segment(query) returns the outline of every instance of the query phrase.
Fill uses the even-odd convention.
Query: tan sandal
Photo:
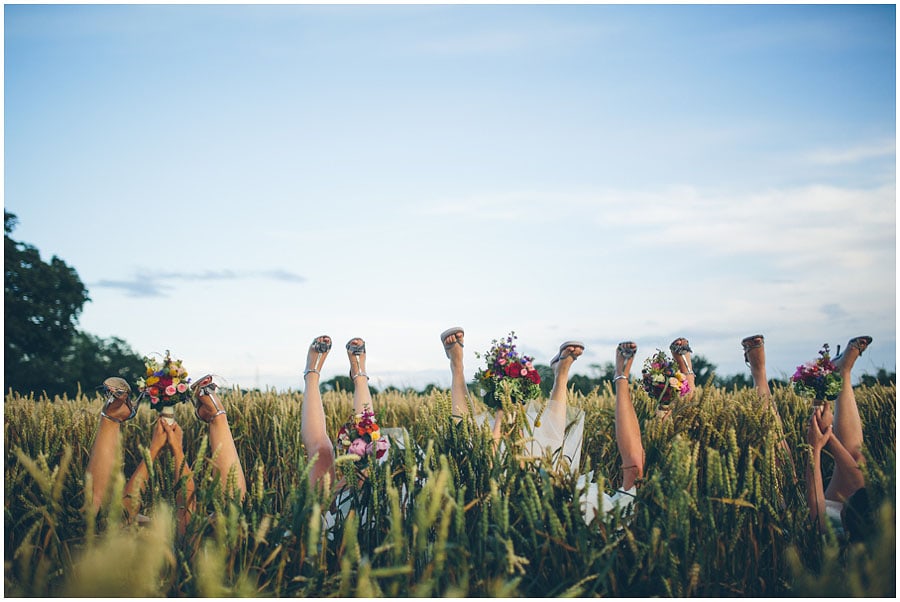
[[[562,343],[557,354],[551,359],[550,364],[551,368],[556,363],[563,359],[562,353],[569,347],[580,348],[583,352],[585,349],[585,344],[582,342],[573,340]],[[575,355],[573,361],[578,359],[579,356]],[[569,357],[568,355],[565,357]]]
[[[191,385],[192,399],[195,409],[195,413],[198,419],[209,424],[218,416],[226,414],[225,410],[218,401],[214,393],[218,386],[213,380],[212,375],[206,375],[198,381]],[[200,415],[200,407],[204,404],[199,400],[200,396],[208,396],[212,402],[215,411],[214,415],[207,420]]]
[[[356,358],[357,373],[354,375],[352,368],[352,359],[351,363],[350,375],[351,381],[360,376],[365,376],[368,381],[370,377],[364,372],[362,371],[359,356],[366,354],[366,345],[364,340],[360,337],[356,337],[347,342],[346,346],[347,352]],[[352,344],[356,340],[362,341],[360,344]]]
[[[331,338],[327,335],[322,335],[313,340],[310,346],[310,351],[316,351],[317,354],[310,367],[309,356],[307,362],[307,366],[303,373],[304,377],[311,373],[319,374],[325,359],[332,346]],[[326,339],[321,341],[318,339]]]
[[[131,401],[131,388],[125,379],[118,377],[110,377],[105,379],[101,388],[107,396],[106,400],[100,414],[100,416],[118,424],[131,420],[136,415],[137,409],[136,405]],[[130,415],[124,419],[120,419],[109,415],[107,411],[114,402],[124,397],[123,402],[130,411]]]
[[[760,334],[745,337],[741,342],[744,353],[744,357],[745,363],[749,366],[750,364],[748,354],[751,350],[764,346],[764,336]]]

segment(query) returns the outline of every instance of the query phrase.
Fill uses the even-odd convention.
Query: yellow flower
[[[169,369],[169,375],[173,377],[176,376],[177,376],[178,372],[177,368],[173,368],[175,367]]]
[[[374,430],[374,431],[370,433],[370,436],[373,441],[377,440],[380,438],[380,434],[378,430]]]
[[[151,386],[159,382],[159,377],[150,375],[147,379],[146,382],[148,386]]]

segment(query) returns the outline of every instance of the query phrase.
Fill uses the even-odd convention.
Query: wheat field
[[[669,420],[659,420],[643,390],[633,389],[646,455],[645,475],[631,514],[613,513],[586,524],[580,512],[576,476],[524,458],[515,441],[496,452],[488,432],[470,420],[457,424],[451,419],[449,394],[376,394],[375,412],[382,427],[405,426],[411,440],[391,448],[388,460],[352,491],[354,512],[330,531],[323,529],[322,511],[334,496],[310,488],[300,428],[302,393],[225,391],[223,398],[249,486],[246,500],[220,499],[211,469],[204,425],[195,420],[192,407],[177,407],[176,417],[184,429],[184,447],[196,475],[198,507],[184,534],[178,535],[172,511],[175,504],[174,466],[162,460],[153,467],[143,510],[151,519],[142,525],[122,523],[121,489],[148,446],[155,412],[145,405],[123,429],[122,468],[112,486],[110,507],[96,517],[86,511],[85,472],[101,405],[98,395],[49,400],[10,394],[5,397],[5,596],[531,596],[895,596],[895,386],[859,387],[857,398],[864,425],[867,485],[878,502],[878,536],[865,544],[845,545],[834,533],[818,534],[808,517],[803,481],[808,452],[804,439],[809,403],[783,388],[773,391],[783,426],[760,404],[753,390],[699,389],[692,401],[676,406]],[[605,476],[600,488],[611,491],[620,478],[614,430],[614,397],[608,388],[569,399],[586,413],[581,471]],[[340,391],[323,394],[331,436],[351,413],[351,396]],[[832,466],[824,456],[826,482]]]

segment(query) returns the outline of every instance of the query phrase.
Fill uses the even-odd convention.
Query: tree
[[[4,377],[5,387],[24,394],[45,392],[49,395],[76,394],[80,385],[86,390],[100,385],[107,376],[120,376],[132,384],[144,372],[142,358],[120,338],[103,339],[77,330],[76,323],[84,304],[90,300],[88,292],[74,269],[55,256],[47,263],[41,260],[39,251],[33,246],[11,239],[9,235],[17,225],[15,214],[4,212],[5,222],[5,327],[4,338],[5,354]]]
[[[88,293],[74,269],[55,256],[47,263],[42,260],[37,248],[11,239],[9,235],[16,226],[17,217],[5,211],[5,272],[4,309],[5,329],[4,333],[5,363],[4,369],[5,387],[23,392],[44,390],[51,395],[66,391],[65,375],[61,373],[60,366],[76,332],[76,323],[83,306],[89,299]]]

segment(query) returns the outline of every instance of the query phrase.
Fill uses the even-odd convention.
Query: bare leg
[[[560,433],[565,428],[567,397],[567,386],[570,370],[574,362],[584,351],[584,344],[577,341],[568,341],[562,345],[556,357],[551,360],[551,367],[554,372],[554,383],[550,395],[547,411],[547,416],[559,427]]]
[[[766,361],[763,335],[754,335],[743,339],[742,344],[745,354],[745,361],[749,364],[755,387],[763,403],[768,404],[772,397],[767,378],[766,365]]]
[[[690,386],[692,394],[695,389],[695,374],[692,368],[692,364],[691,360],[692,354],[692,350],[687,339],[680,336],[670,344],[670,350],[677,365],[680,372],[685,375]]]
[[[220,478],[221,486],[226,489],[232,470],[234,470],[234,485],[239,493],[242,500],[246,494],[246,484],[245,475],[238,455],[226,413],[215,392],[216,386],[211,376],[207,375],[192,386],[193,393],[198,403],[197,410],[197,415],[199,419],[209,424],[209,441],[213,457],[213,465]]]
[[[614,379],[616,391],[616,399],[615,422],[617,446],[622,460],[623,480],[622,489],[627,490],[632,488],[643,475],[644,459],[644,452],[641,440],[640,426],[632,403],[629,378],[634,354],[637,348],[636,344],[632,342],[624,342],[619,344],[616,351],[616,375]]]
[[[105,381],[107,398],[104,409],[101,414],[97,432],[86,471],[92,478],[92,499],[94,512],[98,511],[105,500],[116,458],[116,454],[120,444],[120,424],[134,416],[133,408],[130,404],[130,387],[124,379],[113,377]]]
[[[304,377],[305,384],[304,397],[301,416],[301,435],[307,454],[307,459],[311,460],[315,455],[316,459],[310,474],[310,480],[314,486],[318,486],[325,475],[329,475],[333,485],[335,476],[333,445],[327,434],[324,410],[319,386],[320,378],[320,371],[331,345],[331,338],[325,335],[316,338],[309,349]]]
[[[826,499],[843,501],[864,485],[860,466],[866,462],[862,453],[863,435],[861,421],[852,386],[851,372],[856,360],[869,343],[864,341],[855,345],[853,343],[861,339],[853,339],[844,352],[834,363],[840,372],[842,380],[841,390],[835,404],[833,430],[835,442],[829,442],[829,448],[832,452],[835,462],[834,472],[825,493]]]
[[[450,361],[451,369],[451,391],[452,413],[454,417],[464,417],[468,410],[467,396],[468,392],[466,385],[463,361],[464,332],[462,328],[455,327],[443,332],[441,336],[445,352]]]
[[[371,394],[368,385],[369,378],[366,372],[366,352],[365,341],[361,338],[357,337],[350,340],[346,345],[348,356],[350,363],[350,377],[354,387],[353,402],[355,414],[361,414],[366,407],[373,412],[373,404]]]

